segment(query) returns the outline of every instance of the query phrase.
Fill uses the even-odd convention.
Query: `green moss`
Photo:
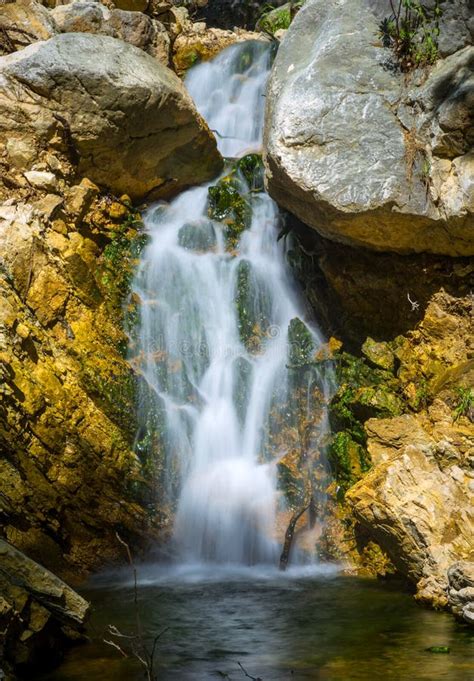
[[[328,453],[328,457],[334,476],[338,483],[339,487],[339,491],[338,495],[340,500],[348,489],[359,480],[370,467],[370,462],[368,454],[365,448],[360,444],[352,439],[351,435],[347,432],[338,432],[334,436],[330,445]]]
[[[148,240],[148,236],[137,228],[141,224],[135,216],[123,222],[120,231],[105,248],[101,257],[97,279],[99,286],[103,293],[111,313],[122,323],[124,318],[123,304],[130,292],[130,288],[134,273],[139,261],[140,255]]]
[[[93,400],[128,437],[129,444],[133,443],[137,427],[136,410],[136,398],[138,377],[129,367],[112,363],[110,357],[94,357],[94,361],[84,362],[80,377],[85,390]]]
[[[371,364],[378,368],[384,369],[388,371],[393,372],[395,365],[395,356],[388,342],[377,342],[371,338],[369,336],[362,345],[362,353],[364,354]]]
[[[288,329],[288,361],[290,368],[298,368],[310,365],[313,361],[314,352],[315,350],[314,341],[311,333],[307,326],[299,318],[295,318],[290,321]]]
[[[233,399],[241,425],[244,423],[247,407],[250,395],[250,391],[252,375],[252,366],[248,360],[243,357],[239,357],[234,360],[234,376]]]
[[[208,194],[208,214],[211,219],[224,223],[224,234],[227,248],[230,250],[237,248],[242,232],[250,226],[251,216],[251,212],[249,203],[245,194],[245,189],[234,174],[230,174],[220,180],[217,185],[209,187]]]
[[[270,299],[266,283],[256,276],[249,261],[241,260],[237,268],[235,296],[235,301],[240,339],[249,352],[259,351],[263,339],[268,333],[270,314]]]
[[[279,30],[284,29],[288,29],[294,17],[295,11],[302,6],[303,2],[301,1],[291,3],[287,3],[279,7],[274,7],[270,4],[265,5],[262,13],[256,25],[257,30],[264,31],[273,35]]]
[[[264,175],[264,168],[261,155],[257,154],[248,154],[237,161],[235,169],[241,173],[245,180],[249,188],[253,191],[263,191],[264,187],[263,183]]]

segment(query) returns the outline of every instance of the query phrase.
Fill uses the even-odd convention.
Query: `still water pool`
[[[242,571],[214,574],[191,571],[158,575],[150,568],[140,570],[138,601],[144,632],[151,638],[164,629],[157,648],[156,677],[159,681],[209,681],[219,679],[242,680],[246,678],[238,663],[252,676],[267,681],[313,680],[318,681],[471,681],[474,677],[474,632],[448,615],[423,609],[397,584],[344,576],[323,570],[286,575]],[[135,627],[134,589],[130,581],[108,575],[83,592],[94,606],[89,632],[93,642],[70,650],[59,670],[41,677],[41,681],[142,681],[144,672],[135,661],[123,658],[118,652],[102,643],[107,625],[114,624],[124,633],[132,634]],[[427,650],[434,646],[449,646],[450,653],[434,653]]]

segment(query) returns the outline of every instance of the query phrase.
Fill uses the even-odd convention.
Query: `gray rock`
[[[119,194],[126,193],[134,199],[169,195],[188,185],[203,182],[215,176],[220,169],[222,161],[217,149],[215,140],[177,76],[143,51],[113,38],[79,33],[58,35],[48,41],[36,43],[19,52],[0,58],[0,142],[13,139],[28,143],[40,155],[42,149],[49,146],[69,152],[78,166],[79,173]]]
[[[447,573],[448,581],[448,587],[447,592],[449,605],[456,616],[474,626],[474,562],[460,561],[452,564]]]
[[[39,3],[32,0],[17,0],[16,2],[0,3],[0,27],[3,32],[3,39],[0,44],[0,54],[21,49],[39,40],[47,40],[58,32],[56,25],[48,10]],[[6,36],[8,40],[4,41]]]
[[[473,85],[474,48],[468,47],[437,64],[421,87],[416,86],[424,74],[415,74],[407,87],[406,77],[394,68],[392,51],[382,47],[378,37],[380,11],[363,0],[341,0],[336,3],[308,0],[296,17],[281,44],[273,69],[268,90],[264,146],[268,190],[278,203],[325,236],[334,240],[378,250],[466,255],[474,253],[474,157],[468,153],[472,131],[472,119],[469,114]]]
[[[110,10],[100,3],[88,1],[56,6],[51,13],[59,30],[64,33],[77,32],[91,33],[101,35],[106,35],[123,40],[141,49],[160,60],[166,67],[169,63],[170,40],[165,28],[161,23],[140,12],[117,9]]]
[[[35,667],[41,657],[53,659],[61,654],[67,643],[83,637],[84,625],[90,606],[83,598],[56,576],[0,538],[0,659],[5,660],[9,666]]]

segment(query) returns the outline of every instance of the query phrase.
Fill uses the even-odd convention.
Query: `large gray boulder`
[[[33,44],[21,51],[0,58],[0,143],[5,145],[8,154],[4,160],[25,171],[46,169],[37,165],[45,158],[45,149],[67,151],[79,173],[119,194],[126,193],[136,200],[169,195],[188,185],[206,181],[217,174],[222,162],[213,137],[178,77],[156,60],[139,49],[111,37],[74,33],[58,35],[47,41]]]
[[[88,0],[84,2],[80,1],[58,6],[50,12],[60,32],[66,33],[77,32],[89,33],[108,36],[120,39],[137,47],[160,60],[166,67],[169,63],[170,49],[170,39],[164,25],[143,13],[135,11],[125,11],[118,9],[109,9],[100,3]]]
[[[383,47],[379,38],[380,8],[365,0],[308,0],[294,20],[280,47],[273,69],[268,90],[265,129],[265,158],[268,190],[278,203],[326,237],[354,245],[399,252],[430,252],[456,256],[474,254],[474,156],[471,151],[474,136],[472,115],[474,95],[474,48],[469,46],[438,62],[431,70],[408,76],[396,70],[391,50]]]

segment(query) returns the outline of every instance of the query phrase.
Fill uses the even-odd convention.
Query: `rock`
[[[164,25],[139,11],[124,11],[120,9],[110,10],[100,3],[88,1],[80,2],[57,6],[51,13],[59,30],[64,33],[78,32],[105,35],[122,40],[143,50],[157,59],[167,67],[169,63],[170,40]]]
[[[45,171],[40,171],[32,170],[24,173],[24,176],[33,187],[47,191],[54,191],[57,187],[57,181],[56,177],[53,173]]]
[[[362,352],[374,366],[390,371],[393,371],[395,363],[395,356],[387,343],[383,342],[377,342],[368,337],[362,346]]]
[[[73,642],[84,638],[84,625],[90,605],[80,596],[57,577],[0,538],[0,621],[3,625],[0,629],[0,650],[2,654],[2,661],[12,668],[21,666],[21,670],[39,670],[47,658],[49,664],[61,659],[64,649]]]
[[[80,222],[83,218],[91,206],[93,201],[99,195],[99,189],[96,185],[86,178],[84,178],[80,183],[69,188],[65,200],[65,207],[68,213],[74,216],[76,222]]]
[[[158,528],[157,517],[148,516],[143,506],[151,502],[151,489],[161,489],[158,479],[152,485],[141,462],[150,456],[151,438],[140,445],[140,459],[133,450],[137,429],[134,404],[142,381],[123,356],[128,341],[122,329],[125,304],[132,272],[145,238],[136,231],[139,224],[136,212],[130,208],[122,220],[111,220],[107,211],[114,202],[89,180],[83,179],[80,184],[65,188],[64,197],[48,194],[22,201],[17,195],[21,190],[9,190],[9,201],[0,206],[0,395],[0,534],[16,547],[65,578],[77,580],[94,569],[124,557],[115,534],[117,529],[139,549]],[[153,458],[160,462],[160,446],[153,440]]]
[[[474,38],[474,22],[472,14],[472,3],[468,0],[446,0],[442,4],[442,14],[440,20],[440,32],[438,40],[438,51],[441,56],[447,56],[459,50],[472,43]]]
[[[391,52],[377,41],[379,19],[371,5],[363,0],[344,0],[336,5],[319,0],[309,0],[297,14],[277,54],[268,88],[264,143],[268,190],[275,200],[321,234],[333,240],[382,251],[439,253],[454,256],[474,254],[474,229],[472,180],[474,157],[469,152],[472,140],[473,47],[467,47],[437,63],[420,87],[421,76],[413,76],[405,86],[406,76],[390,68]]]
[[[17,53],[0,58],[0,141],[10,138],[27,140],[38,152],[51,142],[62,147],[77,163],[80,174],[120,194],[127,193],[135,200],[171,194],[186,186],[210,179],[219,171],[222,162],[214,139],[178,78],[161,64],[137,48],[112,38],[78,33],[59,35],[46,42],[37,43]]]
[[[18,0],[14,2],[2,3],[0,7],[0,27],[4,33],[4,37],[0,42],[0,54],[19,50],[39,40],[47,40],[58,32],[55,22],[48,10],[39,3],[32,0]]]
[[[149,4],[149,0],[113,0],[113,3],[118,9],[127,11],[140,12],[145,12],[147,9]]]
[[[472,259],[462,258],[458,259],[424,254],[401,255],[394,253],[383,253],[349,246],[323,238],[314,230],[302,225],[292,217],[287,222],[287,228],[291,227],[294,238],[289,254],[292,266],[317,317],[329,333],[359,348],[367,337],[391,340],[414,329],[422,320],[428,308],[435,309],[431,304],[433,300],[441,295],[442,305],[451,316],[457,305],[453,299],[463,299],[468,309],[474,269]],[[445,345],[459,348],[466,345],[464,323],[457,331],[446,333]],[[446,299],[440,291],[450,295]]]
[[[186,30],[179,33],[173,44],[173,65],[178,74],[181,74],[196,63],[202,61],[207,61],[215,56],[224,49],[234,44],[250,40],[267,40],[267,38],[260,33],[236,29],[233,31],[216,28],[200,29],[196,29],[197,24],[194,24],[191,30]]]
[[[263,13],[256,24],[256,30],[266,32],[276,37],[276,34],[280,31],[284,31],[288,29],[299,7],[294,3],[287,3]]]
[[[201,220],[185,224],[181,227],[178,233],[178,242],[180,246],[186,249],[198,252],[206,252],[214,250],[217,245],[216,227],[213,222],[209,220],[201,219]]]
[[[459,561],[472,559],[474,528],[474,497],[462,477],[452,473],[458,468],[468,472],[474,439],[472,429],[453,423],[450,411],[436,401],[427,415],[369,422],[367,428],[369,451],[377,450],[376,464],[363,479],[348,491],[346,498],[358,522],[387,553],[399,571],[418,586],[418,598],[439,607],[447,606],[448,568]],[[455,582],[457,573],[453,570],[451,579]],[[459,579],[456,586],[465,585]]]
[[[449,604],[454,614],[465,621],[469,624],[474,625],[474,562],[459,561],[450,566],[447,573],[448,579],[448,587],[447,592]]]

